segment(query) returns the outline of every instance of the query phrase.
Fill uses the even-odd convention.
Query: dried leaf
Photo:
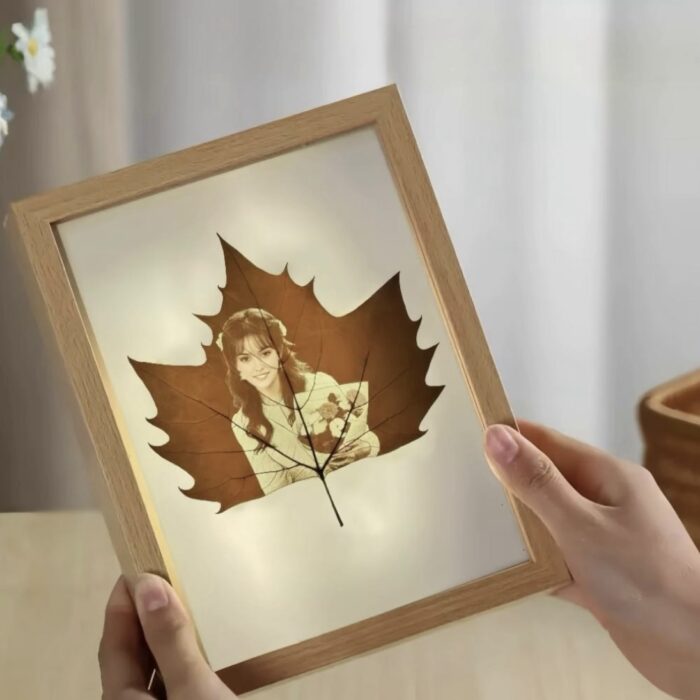
[[[339,318],[326,311],[315,296],[312,282],[298,286],[285,270],[277,275],[265,272],[220,238],[226,266],[226,286],[220,287],[223,302],[218,314],[198,317],[211,328],[215,341],[204,347],[206,359],[200,366],[173,366],[129,360],[155,400],[157,415],[149,421],[169,435],[167,444],[151,447],[163,458],[179,466],[194,478],[194,486],[182,492],[192,498],[220,502],[220,512],[300,479],[320,478],[342,525],[325,480],[332,471],[360,459],[391,452],[423,436],[420,423],[444,387],[426,386],[425,377],[437,345],[421,350],[415,339],[420,322],[409,319],[396,274],[359,307]],[[258,368],[258,374],[244,382],[237,371],[245,366]],[[284,395],[262,386],[264,398],[251,382],[273,382]],[[241,328],[249,328],[252,322],[258,329],[257,340],[242,336]],[[234,394],[227,383],[229,370],[235,377]],[[268,374],[267,355],[273,358],[273,372]],[[241,394],[249,397],[246,410]]]

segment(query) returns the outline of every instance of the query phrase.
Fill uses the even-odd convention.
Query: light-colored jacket
[[[262,396],[262,410],[272,427],[272,434],[265,439],[270,445],[256,452],[260,442],[247,431],[248,419],[240,409],[232,418],[232,430],[239,444],[246,454],[263,492],[267,494],[298,481],[316,476],[316,461],[322,466],[329,455],[317,453],[315,461],[313,452],[298,438],[307,434],[304,425],[311,432],[313,416],[306,409],[311,391],[315,399],[333,394],[343,397],[345,391],[332,376],[321,372],[306,375],[305,394],[296,394],[298,404],[302,409],[301,414],[294,410],[294,421],[290,424],[288,419],[289,409]],[[370,447],[370,456],[376,456],[379,451],[379,441],[375,433],[367,428],[355,440]],[[346,390],[354,386],[345,384]]]

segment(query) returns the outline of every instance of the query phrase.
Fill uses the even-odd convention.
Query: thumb
[[[558,531],[568,523],[586,506],[583,498],[566,479],[549,457],[517,431],[505,425],[493,425],[487,429],[485,439],[485,449],[488,460],[498,479],[524,503],[539,516],[555,537]]]
[[[134,588],[134,599],[145,638],[158,666],[169,694],[180,689],[210,682],[209,676],[215,676],[205,660],[199,648],[194,628],[184,607],[169,584],[160,577],[150,574],[141,574],[136,580]]]

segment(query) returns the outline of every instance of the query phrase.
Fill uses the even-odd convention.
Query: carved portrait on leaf
[[[333,316],[317,299],[312,282],[300,286],[291,279],[287,268],[275,276],[256,266],[220,237],[226,272],[220,312],[211,316],[197,316],[212,329],[213,341],[204,347],[205,361],[200,365],[169,365],[130,360],[152,396],[158,412],[149,422],[168,433],[167,443],[151,447],[163,458],[183,469],[195,479],[191,488],[182,491],[187,497],[220,503],[221,511],[308,479],[319,478],[340,525],[342,521],[328,484],[329,474],[361,460],[368,460],[406,445],[423,436],[420,423],[444,387],[426,385],[426,375],[436,347],[419,348],[416,337],[420,321],[409,318],[396,274],[355,309],[342,316]]]

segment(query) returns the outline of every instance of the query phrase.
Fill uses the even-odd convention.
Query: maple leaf
[[[417,345],[416,336],[421,320],[410,320],[401,293],[398,272],[356,309],[338,318],[327,311],[315,296],[312,279],[306,286],[294,283],[286,268],[278,275],[261,270],[219,236],[225,261],[226,276],[220,312],[211,316],[197,315],[212,330],[214,341],[204,347],[205,361],[199,366],[177,366],[129,360],[154,400],[158,413],[148,421],[168,434],[168,443],[151,447],[160,456],[183,469],[195,479],[191,488],[181,491],[190,498],[219,502],[221,511],[308,478],[320,478],[341,527],[343,523],[327,484],[328,474],[351,463],[395,450],[423,436],[421,421],[444,387],[426,385],[425,377],[437,345],[423,349]]]

